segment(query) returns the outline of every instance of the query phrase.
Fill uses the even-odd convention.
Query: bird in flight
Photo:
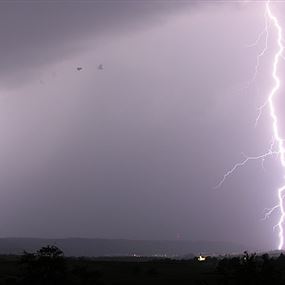
[[[84,68],[80,67],[75,68],[78,70],[76,71],[80,71]]]
[[[99,70],[103,70],[104,69],[104,65],[103,64],[99,64],[98,67]]]

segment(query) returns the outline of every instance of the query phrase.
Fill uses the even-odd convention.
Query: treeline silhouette
[[[270,257],[268,253],[258,256],[255,253],[251,254],[245,251],[242,257],[225,258],[219,261],[217,267],[217,272],[221,274],[224,280],[224,284],[285,284],[285,256],[282,252],[277,258]]]
[[[285,284],[285,257],[282,253],[276,257],[272,257],[267,254],[259,255],[252,253],[244,252],[243,255],[231,257],[208,257],[202,262],[197,258],[176,260],[165,258],[164,259],[139,257],[134,258],[130,257],[80,258],[65,257],[63,251],[55,245],[47,245],[34,252],[25,252],[20,256],[0,256],[0,285],[11,285],[15,284],[38,285],[78,284],[87,285],[95,284],[99,285],[148,284],[187,284],[208,285],[212,284],[231,285],[247,284],[251,285],[256,284]]]

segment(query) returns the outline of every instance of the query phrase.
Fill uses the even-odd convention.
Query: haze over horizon
[[[264,210],[276,204],[276,190],[282,182],[282,173],[277,159],[270,158],[264,162],[264,170],[260,162],[252,162],[235,173],[218,190],[214,188],[228,169],[243,159],[243,155],[260,155],[268,149],[271,141],[271,123],[268,113],[264,111],[257,126],[254,126],[259,107],[263,104],[272,82],[270,75],[272,55],[275,48],[274,41],[269,41],[269,50],[261,60],[256,80],[248,85],[254,74],[257,56],[263,50],[264,40],[250,48],[264,27],[264,2],[144,1],[25,1],[0,2],[0,190],[0,237],[33,237],[56,238],[74,237],[152,240],[197,240],[224,241],[253,246],[257,248],[276,249],[277,235],[272,229],[279,216],[275,213],[267,221],[262,221]],[[273,10],[279,15],[285,15],[285,2],[272,3]]]

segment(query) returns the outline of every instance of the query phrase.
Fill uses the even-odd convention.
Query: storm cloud
[[[98,41],[107,36],[113,36],[122,33],[128,33],[147,28],[158,23],[162,23],[177,10],[181,10],[191,5],[192,10],[196,6],[195,2],[186,2],[156,1],[152,3],[148,1],[58,1],[13,1],[12,3],[6,2],[1,2],[0,21],[1,54],[0,57],[1,64],[0,73],[3,85],[3,80],[12,73],[25,74],[33,73],[35,68],[41,66],[60,61],[86,49],[88,50],[88,40],[94,40]],[[12,84],[16,84],[14,80]]]

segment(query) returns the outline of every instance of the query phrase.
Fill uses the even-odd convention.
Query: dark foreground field
[[[0,262],[0,284],[103,284],[111,284],[115,285],[124,284],[222,284],[223,276],[216,272],[216,262],[207,262],[202,264],[194,261],[174,261],[168,260],[146,261],[133,261],[129,260],[114,261],[110,260],[106,261],[100,260],[75,259],[69,258],[65,260],[65,269],[63,275],[61,270],[57,273],[49,273],[50,276],[44,276],[44,273],[35,266],[35,271],[39,270],[39,274],[32,272],[23,265],[18,257],[1,257]]]
[[[203,285],[210,284],[285,284],[285,256],[282,254],[274,258],[270,257],[267,254],[260,256],[245,253],[239,257],[217,258],[207,258],[206,261],[198,261],[196,258],[188,260],[181,260],[138,258],[98,258],[94,259],[88,258],[65,258],[60,250],[55,247],[46,247],[34,253],[25,253],[21,256],[0,256],[0,284],[25,284],[34,285],[49,284],[53,285],[60,284],[106,284],[121,285],[130,284],[199,284]]]

